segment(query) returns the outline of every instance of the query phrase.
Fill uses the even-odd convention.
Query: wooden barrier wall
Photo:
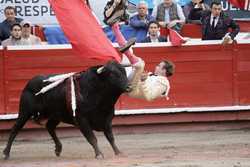
[[[125,95],[121,97],[116,106],[117,109],[134,109],[155,108],[178,107],[218,106],[250,105],[250,59],[249,55],[250,49],[250,44],[242,44],[223,46],[215,44],[211,45],[195,45],[178,47],[164,46],[156,46],[146,47],[143,45],[137,45],[134,49],[135,54],[143,58],[146,62],[146,71],[153,71],[156,64],[165,59],[173,61],[176,66],[176,72],[174,76],[170,78],[171,88],[169,96],[171,100],[167,101],[163,98],[151,102],[147,102],[143,100],[131,98]],[[64,73],[83,70],[90,66],[98,64],[96,61],[87,61],[81,60],[73,54],[71,48],[57,49],[53,49],[54,46],[48,46],[51,48],[42,48],[21,50],[17,49],[1,50],[0,55],[0,114],[17,113],[20,93],[27,81],[37,74]]]
[[[250,49],[249,45],[245,44],[242,44],[235,48],[235,53],[238,53],[234,55],[235,57],[235,65],[236,70],[234,74],[235,78],[235,82],[234,85],[237,89],[236,90],[236,103],[238,103],[241,105],[246,105],[250,104]]]
[[[187,46],[179,48],[175,47],[164,47],[158,48],[158,47],[147,49],[148,48],[142,49],[139,48],[135,50],[136,55],[141,56],[146,62],[146,68],[151,71],[153,70],[155,65],[163,59],[167,59],[173,61],[176,66],[176,73],[170,80],[171,83],[170,100],[160,99],[153,102],[145,102],[144,100],[140,100],[128,98],[124,98],[122,101],[122,108],[128,109],[137,108],[157,108],[168,107],[213,106],[227,106],[233,104],[232,87],[232,49],[222,47],[219,45],[201,45],[199,46]]]
[[[5,95],[4,90],[4,64],[3,60],[4,61],[3,53],[3,49],[0,45],[0,114],[3,114],[4,110],[4,105],[5,107],[4,102],[4,93]]]

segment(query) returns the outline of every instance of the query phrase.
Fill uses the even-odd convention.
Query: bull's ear
[[[100,74],[104,72],[105,71],[105,67],[103,66],[99,67],[97,70],[97,74]]]

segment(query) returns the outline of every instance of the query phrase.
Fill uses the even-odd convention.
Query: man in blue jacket
[[[140,41],[146,37],[148,28],[148,25],[150,21],[154,21],[155,19],[154,17],[148,14],[148,6],[147,2],[143,1],[140,1],[137,6],[137,8],[138,14],[137,14],[130,18],[129,23],[129,25],[135,29],[137,35],[137,41]]]
[[[1,24],[0,22],[0,41],[2,41],[10,37],[10,32],[12,25],[16,23],[20,23],[23,19],[19,18],[16,18],[16,11],[14,7],[10,6],[9,6],[4,9],[4,14],[6,18]]]

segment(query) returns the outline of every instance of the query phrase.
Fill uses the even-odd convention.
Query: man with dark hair
[[[150,22],[149,23],[148,32],[148,36],[140,42],[144,43],[157,42],[167,42],[167,38],[163,36],[160,36],[160,26],[158,22],[156,21],[152,21]]]
[[[3,42],[2,40],[2,44],[4,47],[12,45],[23,45],[22,36],[22,28],[20,24],[16,23],[14,23],[11,27],[11,35],[7,40],[6,38]]]
[[[2,41],[8,38],[9,38],[10,34],[10,30],[12,25],[15,23],[19,23],[24,19],[14,17],[16,16],[16,11],[14,7],[10,6],[9,6],[4,9],[4,14],[6,18],[1,24],[0,22],[0,41]]]
[[[205,11],[202,16],[201,20],[202,26],[202,40],[219,40],[223,39],[223,44],[227,44],[232,42],[232,41],[239,32],[240,30],[239,25],[226,14],[222,11],[222,6],[220,1],[213,1],[211,4],[211,11]],[[229,28],[233,29],[232,30],[229,34]]]

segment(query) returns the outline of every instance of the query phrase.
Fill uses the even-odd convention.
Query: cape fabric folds
[[[56,15],[58,21],[61,27],[71,44],[73,49],[79,57],[86,59],[96,59],[104,61],[112,60],[121,61],[121,57],[109,40],[106,36],[101,27],[98,23],[96,19],[93,15],[92,12],[87,5],[83,0],[49,0],[50,3]]]
[[[187,41],[179,34],[179,33],[174,30],[170,28],[168,28],[169,32],[169,39],[170,41],[173,46],[180,46]]]

